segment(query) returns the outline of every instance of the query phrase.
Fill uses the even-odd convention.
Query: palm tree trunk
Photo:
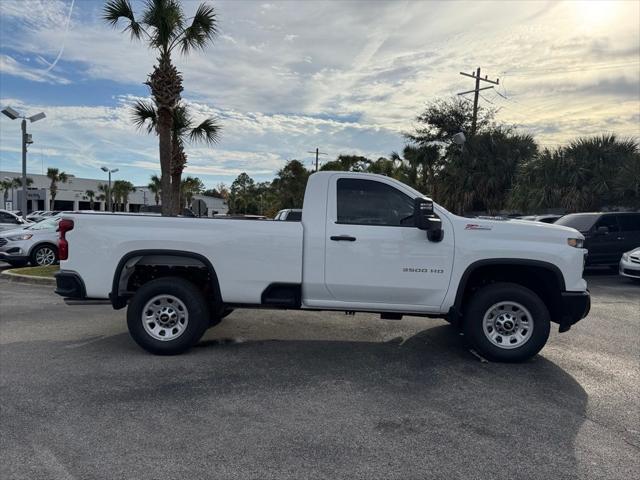
[[[182,201],[180,189],[181,183],[181,179],[182,171],[173,171],[171,178],[171,182],[172,196],[174,208],[171,215],[180,215],[182,208]]]
[[[171,216],[174,210],[173,205],[173,194],[171,186],[172,131],[172,115],[170,111],[163,108],[158,111],[158,118],[157,131],[159,138],[159,152],[161,171],[161,194],[162,206],[161,210],[163,216]]]

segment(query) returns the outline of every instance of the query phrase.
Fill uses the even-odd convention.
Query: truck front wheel
[[[493,361],[510,362],[521,362],[534,356],[543,348],[548,338],[550,329],[550,318],[548,310],[538,295],[529,289],[515,283],[495,283],[482,288],[475,293],[465,311],[463,328],[465,336],[473,348],[481,355]]]
[[[127,316],[128,329],[135,342],[144,349],[152,353],[162,355],[172,355],[181,353],[187,350],[198,342],[209,325],[209,310],[208,305],[201,291],[193,284],[181,278],[175,277],[163,277],[151,281],[143,285],[135,294],[128,307]]]

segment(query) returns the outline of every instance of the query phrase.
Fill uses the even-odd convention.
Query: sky
[[[481,105],[498,109],[497,119],[534,135],[541,146],[556,147],[578,136],[611,132],[640,140],[640,1],[486,2],[372,1],[322,1],[306,0],[279,2],[235,0],[208,2],[216,9],[220,33],[211,47],[188,57],[175,56],[175,62],[185,78],[183,97],[198,120],[214,116],[222,126],[221,141],[213,148],[189,145],[187,174],[199,176],[209,187],[221,182],[229,184],[243,171],[257,180],[269,180],[288,160],[298,159],[311,169],[315,147],[328,154],[321,159],[330,160],[341,154],[362,154],[374,159],[403,149],[403,132],[410,131],[427,102],[474,88],[474,81],[459,74],[480,68],[491,79],[500,78],[500,86],[482,92]],[[44,110],[48,118],[29,125],[35,143],[29,149],[28,172],[38,174],[53,166],[79,177],[102,178],[101,165],[121,170],[115,176],[143,186],[159,170],[157,137],[135,129],[130,114],[131,103],[150,94],[144,84],[156,57],[143,43],[132,42],[122,28],[111,28],[101,18],[103,0],[0,0],[0,104],[30,115]],[[21,170],[19,122],[0,116],[0,170]],[[185,12],[191,16],[200,2],[184,0]],[[133,0],[134,12],[141,12],[144,2]]]

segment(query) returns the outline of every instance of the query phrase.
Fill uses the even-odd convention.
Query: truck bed
[[[74,221],[75,228],[66,234],[69,245],[69,257],[63,268],[79,273],[87,285],[86,296],[92,298],[108,298],[116,268],[121,258],[132,252],[159,250],[184,251],[204,256],[214,266],[218,276],[223,300],[229,303],[260,303],[261,294],[268,285],[275,283],[289,283],[300,284],[302,280],[302,260],[303,228],[300,222],[251,221],[234,219],[217,219],[93,213],[75,213],[64,216]],[[105,274],[104,266],[114,270]]]

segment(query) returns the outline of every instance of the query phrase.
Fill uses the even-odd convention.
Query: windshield
[[[30,230],[55,230],[60,219],[59,217],[51,217],[53,218],[48,218],[41,221],[26,228]]]
[[[590,230],[599,216],[590,214],[571,214],[563,217],[556,221],[555,224],[570,227],[583,232]]]

